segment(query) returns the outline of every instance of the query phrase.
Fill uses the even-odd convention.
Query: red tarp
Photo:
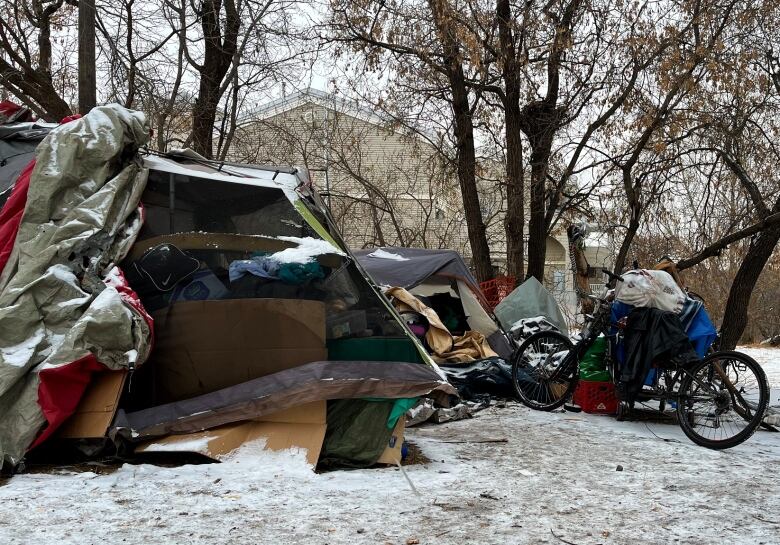
[[[0,212],[0,274],[7,263],[13,248],[19,226],[23,215],[27,197],[31,173],[35,164],[35,160],[32,160],[20,174],[10,196]]]

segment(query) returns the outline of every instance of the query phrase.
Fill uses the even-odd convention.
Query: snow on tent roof
[[[273,170],[260,167],[228,165],[218,169],[205,162],[195,162],[191,160],[187,162],[179,162],[171,158],[154,155],[147,155],[143,157],[145,166],[151,170],[161,171],[184,176],[190,176],[210,179],[210,180],[244,184],[293,191],[303,182],[296,174],[296,169]]]

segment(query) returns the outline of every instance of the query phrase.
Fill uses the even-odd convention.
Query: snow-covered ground
[[[251,445],[225,463],[171,468],[126,465],[112,474],[76,473],[18,475],[0,488],[0,544],[257,544],[264,543],[339,544],[343,543],[398,544],[528,543],[621,544],[717,543],[780,544],[780,434],[758,431],[747,443],[726,451],[711,451],[691,444],[675,425],[616,422],[613,418],[571,413],[539,413],[514,404],[504,409],[488,409],[472,420],[408,430],[407,435],[433,462],[405,468],[418,493],[414,493],[401,472],[393,468],[313,474],[301,453],[255,453]],[[766,369],[774,387],[772,405],[780,404],[780,349],[747,349]]]

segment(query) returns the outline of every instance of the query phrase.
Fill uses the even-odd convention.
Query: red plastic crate
[[[615,394],[615,385],[611,382],[584,381],[580,380],[574,393],[573,398],[573,402],[581,407],[585,413],[608,414],[612,415],[617,414],[618,404],[618,400]]]
[[[480,287],[492,311],[499,302],[514,290],[516,282],[516,278],[512,276],[502,276],[491,280],[480,283]]]

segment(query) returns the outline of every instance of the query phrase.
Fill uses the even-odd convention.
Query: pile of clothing
[[[497,358],[498,354],[492,349],[482,333],[475,331],[466,331],[459,335],[453,335],[435,311],[405,289],[398,287],[389,288],[385,293],[402,316],[406,318],[407,324],[413,333],[421,339],[436,363],[466,363],[489,358]]]

